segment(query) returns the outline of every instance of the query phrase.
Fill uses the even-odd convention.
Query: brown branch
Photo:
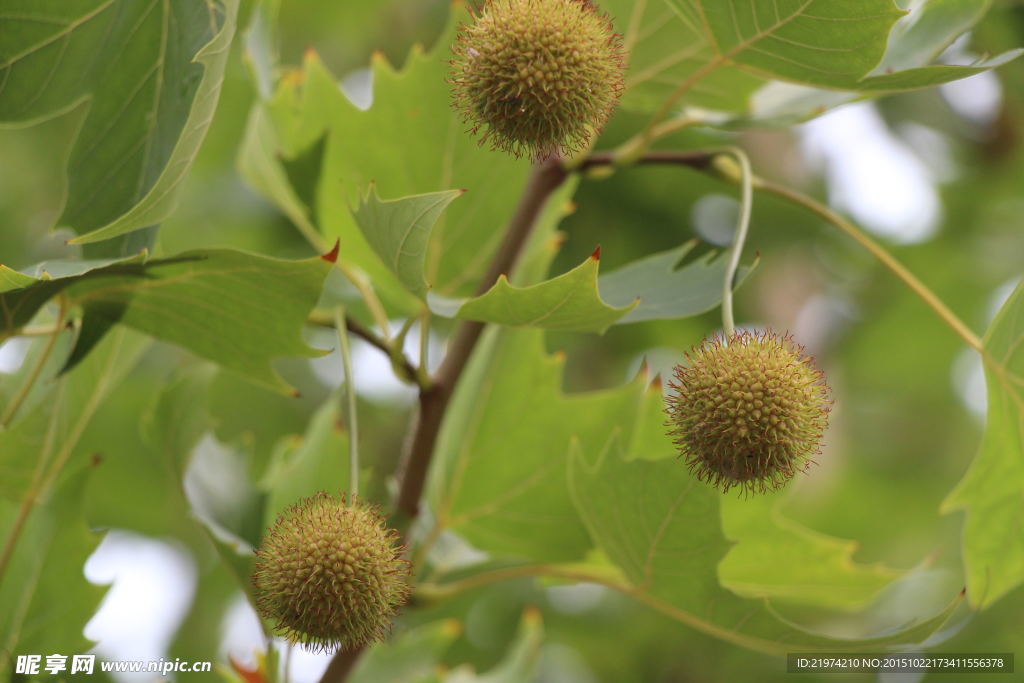
[[[350,650],[343,650],[339,651],[333,656],[320,680],[320,683],[339,683],[345,681],[354,668],[359,658],[363,651],[363,647]]]
[[[392,347],[371,331],[363,326],[352,318],[346,317],[346,327],[349,332],[381,350],[394,361],[409,380],[413,382],[419,383],[420,372],[415,365],[401,349],[394,349],[394,356],[392,356]]]
[[[660,165],[687,166],[700,170],[710,169],[713,158],[719,153],[696,150],[694,151],[654,151],[648,152],[631,163],[631,165]],[[584,170],[595,167],[608,166],[616,166],[617,162],[613,152],[598,152],[589,156],[580,163],[577,168]]]
[[[418,413],[412,426],[399,476],[399,491],[395,504],[395,526],[405,535],[418,514],[420,501],[444,415],[455,388],[484,329],[484,323],[464,320],[457,329],[448,347],[447,354],[433,381],[420,389]],[[558,158],[552,158],[534,167],[518,206],[508,225],[504,238],[478,288],[478,294],[484,293],[503,275],[512,271],[548,199],[565,181],[569,174]],[[362,648],[336,652],[319,683],[341,683],[347,678],[362,652]]]
[[[464,321],[459,326],[450,342],[446,356],[431,386],[420,393],[420,410],[408,444],[399,480],[400,485],[395,507],[401,523],[406,526],[416,517],[427,473],[445,411],[459,379],[484,328],[484,322]],[[558,159],[551,159],[534,167],[519,205],[509,224],[503,241],[496,253],[489,269],[479,284],[478,294],[482,294],[492,287],[501,275],[511,273],[531,232],[550,195],[566,180],[568,174]]]

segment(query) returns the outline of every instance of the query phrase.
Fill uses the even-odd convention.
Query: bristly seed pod
[[[821,442],[831,408],[830,391],[821,372],[793,339],[770,331],[755,333],[741,331],[726,339],[716,336],[687,353],[688,366],[676,366],[667,407],[670,430],[686,463],[697,478],[725,491],[737,485],[746,493],[776,490],[812,463],[812,456],[820,453]]]
[[[314,651],[349,650],[384,638],[390,629],[392,617],[408,597],[409,563],[402,559],[403,549],[397,542],[397,532],[386,527],[379,510],[356,499],[350,501],[322,493],[303,499],[282,513],[266,534],[257,550],[253,578],[260,616],[273,621],[276,630],[291,642],[305,645]]]
[[[492,148],[541,161],[559,151],[567,156],[586,146],[607,121],[623,90],[624,58],[621,37],[615,33],[608,17],[600,13],[591,0],[488,0],[469,25],[461,26],[451,63],[454,105],[475,133],[483,129],[481,143],[489,142]]]

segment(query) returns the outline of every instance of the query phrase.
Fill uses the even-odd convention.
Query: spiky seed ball
[[[382,639],[390,629],[391,618],[408,597],[409,563],[402,559],[403,548],[397,543],[397,532],[387,528],[378,510],[356,499],[336,498],[326,492],[303,499],[282,513],[268,532],[257,550],[253,577],[259,615],[274,622],[277,631],[291,642],[305,645],[315,651],[350,649]]]
[[[726,492],[735,485],[747,493],[780,489],[797,471],[805,471],[819,450],[831,406],[830,393],[823,374],[792,338],[769,331],[757,333],[741,331],[726,339],[718,335],[687,353],[688,365],[676,366],[667,405],[670,429],[681,454],[696,477]]]
[[[481,143],[489,142],[492,148],[539,160],[558,152],[569,155],[585,146],[607,121],[623,90],[624,59],[621,37],[615,33],[608,17],[600,13],[590,0],[488,0],[469,25],[460,26],[452,67],[453,104],[475,133],[483,129]]]

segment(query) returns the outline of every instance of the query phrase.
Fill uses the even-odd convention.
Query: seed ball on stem
[[[453,88],[453,103],[475,134],[482,130],[481,143],[488,142],[492,148],[539,161],[560,152],[566,157],[587,146],[608,119],[622,93],[625,67],[622,43],[608,19],[588,0],[488,0],[467,25],[460,27],[449,81]]]
[[[253,576],[259,615],[273,623],[276,631],[293,643],[305,645],[314,651],[349,650],[383,639],[390,630],[391,618],[408,598],[410,566],[402,557],[404,548],[398,543],[398,533],[386,527],[378,509],[354,498],[350,501],[323,493],[303,499],[282,513],[266,534],[257,550]]]
[[[824,375],[791,336],[781,336],[771,331],[758,332],[740,331],[727,338],[717,335],[686,353],[689,364],[676,366],[667,405],[670,432],[692,473],[701,481],[709,483],[725,492],[736,485],[746,493],[778,490],[798,472],[806,471],[820,448],[832,403]]]

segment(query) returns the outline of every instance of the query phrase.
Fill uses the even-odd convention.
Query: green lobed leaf
[[[665,0],[708,44],[714,56],[708,64],[734,64],[757,75],[826,87],[850,87],[877,65],[884,56],[889,32],[903,13],[891,0],[863,0],[853,3],[842,0],[773,0],[769,3],[755,0],[726,0],[722,3],[703,0]]]
[[[561,388],[564,357],[545,354],[541,330],[493,329],[483,340],[457,390],[441,433],[428,485],[428,494],[439,528],[454,530],[480,549],[498,556],[527,558],[539,561],[569,561],[581,558],[591,545],[566,490],[565,465],[570,441],[574,438],[596,448],[618,427],[628,430],[636,417],[636,407],[644,391],[642,377],[615,389],[583,394],[564,394]]]
[[[425,275],[425,263],[431,232],[441,214],[454,199],[464,194],[464,190],[451,190],[419,195],[408,196],[386,201],[380,199],[375,185],[371,185],[367,195],[353,212],[353,216],[365,239],[384,263],[410,292],[424,299],[430,286]]]
[[[311,208],[297,193],[290,181],[279,151],[278,135],[264,103],[256,103],[250,112],[236,162],[240,174],[248,184],[267,198],[305,234],[317,234]]]
[[[717,252],[710,252],[682,267],[678,266],[697,243],[695,239],[679,247],[645,257],[601,276],[599,286],[603,299],[615,305],[623,305],[627,302],[639,300],[639,304],[616,323],[622,324],[652,320],[679,319],[701,314],[721,305],[722,287],[725,277],[726,259]],[[735,288],[739,287],[757,264],[756,260],[751,266],[740,268],[736,275]]]
[[[429,54],[416,47],[401,70],[396,70],[377,54],[370,65],[373,84],[372,105],[365,112],[348,100],[338,86],[338,79],[327,70],[315,53],[308,52],[301,70],[284,73],[272,98],[264,103],[276,137],[270,152],[261,153],[262,163],[281,163],[273,158],[293,159],[327,136],[315,208],[319,230],[329,238],[341,238],[344,261],[364,270],[379,289],[393,295],[397,280],[364,237],[348,208],[357,204],[366,188],[375,181],[386,196],[398,197],[445,191],[456,186],[470,190],[463,199],[451,205],[437,221],[426,248],[425,278],[434,293],[452,297],[467,294],[486,269],[490,256],[499,244],[506,221],[516,205],[529,171],[529,162],[481,147],[450,106],[448,53],[459,21],[470,18],[463,3],[455,2],[447,28]],[[391,304],[408,308],[415,300],[404,299],[397,294]],[[293,187],[294,196],[303,196],[305,191]]]
[[[174,209],[181,184],[196,156],[215,111],[235,25],[239,0],[185,0],[161,3],[124,0],[69,0],[57,4],[3,0],[0,8],[0,122],[34,122],[87,103],[88,111],[68,160],[68,196],[59,224],[69,226],[81,235],[73,241],[83,243],[104,240],[159,223]]]
[[[729,0],[723,3],[700,0],[627,1],[609,0],[603,5],[615,17],[631,54],[624,107],[656,111],[677,89],[686,91],[681,103],[687,113],[715,126],[791,125],[853,100],[889,92],[922,88],[966,77],[1000,65],[1020,55],[1019,49],[970,65],[932,64],[941,51],[983,17],[990,3],[973,0],[926,0],[900,19],[901,12],[891,0],[852,3],[841,0]]]
[[[599,249],[580,265],[564,274],[536,285],[521,288],[513,287],[505,276],[501,276],[492,288],[482,295],[467,301],[457,310],[457,318],[497,323],[514,327],[534,327],[553,330],[602,333],[610,326],[634,309],[639,303],[635,300],[620,307],[610,306],[602,300],[598,290]]]
[[[915,8],[893,28],[886,54],[881,63],[861,83],[863,93],[841,92],[781,82],[769,82],[751,97],[751,114],[732,121],[730,125],[762,125],[787,126],[807,120],[839,105],[879,94],[885,91],[923,88],[970,76],[998,66],[1019,56],[1020,49],[967,65],[931,64],[957,37],[969,30],[987,13],[992,2],[969,0],[929,0]]]
[[[717,252],[711,252],[682,267],[677,266],[697,244],[695,240],[677,248],[645,257],[599,277],[599,249],[581,265],[564,274],[532,286],[514,287],[503,275],[490,290],[478,297],[464,300],[431,296],[428,300],[432,310],[439,315],[519,327],[535,327],[549,330],[604,333],[611,325],[665,319],[678,319],[700,314],[720,305],[726,263]],[[754,266],[739,269],[737,280],[738,287]]]
[[[101,538],[87,527],[82,511],[83,490],[92,467],[84,467],[75,472],[42,504],[36,506],[24,525],[10,560],[0,575],[0,671],[13,671],[14,658],[20,654],[83,653],[92,645],[83,635],[84,627],[97,608],[107,588],[90,584],[85,578],[82,567],[98,545]],[[0,499],[0,538],[6,539],[16,525],[17,505]]]
[[[959,36],[969,30],[986,15],[992,4],[991,0],[928,0],[909,8],[907,15],[896,24],[889,37],[890,42],[882,62],[871,72],[875,75],[914,68],[931,62]]]
[[[323,258],[290,261],[230,250],[213,249],[185,252],[174,257],[146,260],[145,254],[91,269],[77,275],[53,279],[17,280],[23,287],[0,293],[0,306],[4,312],[2,333],[10,334],[29,321],[45,302],[62,292],[69,306],[82,306],[83,313],[82,330],[67,367],[78,363],[115,323],[125,324],[160,339],[171,342],[264,384],[282,390],[288,389],[269,365],[272,359],[285,356],[311,357],[318,354],[302,340],[301,332],[309,312],[315,306],[324,279],[332,264]]]
[[[629,55],[625,89],[621,104],[628,109],[654,111],[661,107],[677,88],[700,70],[714,57],[707,40],[697,25],[664,0],[605,0],[600,6],[611,15],[618,31],[623,34],[624,45]],[[714,111],[745,111],[749,96],[763,83],[765,79],[723,64],[705,73],[691,83],[686,104]]]
[[[1012,50],[992,58],[979,59],[967,65],[945,64],[933,64],[934,60],[961,35],[968,31],[986,15],[991,6],[991,0],[927,0],[896,25],[890,37],[889,47],[882,61],[859,85],[861,91],[881,90],[886,91],[916,89],[940,84],[974,75],[997,67],[1019,56],[1024,50]]]
[[[963,478],[942,505],[942,512],[961,510],[967,512],[963,535],[963,552],[968,584],[968,598],[973,606],[988,607],[1024,582],[1024,534],[1020,533],[1021,521],[1024,517],[1024,282],[1009,297],[995,318],[984,338],[984,359],[988,401],[987,423],[978,454]]]
[[[258,478],[262,478],[273,454],[283,440],[306,431],[311,415],[315,414],[327,394],[311,386],[312,369],[307,362],[291,363],[291,373],[306,372],[306,377],[296,376],[306,390],[301,396],[287,395],[256,385],[239,374],[227,371],[216,372],[208,396],[210,414],[214,424],[214,436],[223,443],[240,444],[251,459]],[[252,415],[260,415],[260,420],[253,420]]]
[[[806,528],[783,515],[780,508],[785,497],[777,495],[764,495],[746,499],[725,496],[720,501],[724,535],[737,542],[719,564],[718,571],[721,584],[741,596],[777,599],[791,602],[847,610],[859,610],[867,607],[883,588],[899,575],[881,565],[859,565],[852,560],[858,544],[853,541],[836,538]]]
[[[778,654],[795,651],[877,651],[888,647],[920,643],[944,625],[961,600],[958,596],[941,613],[877,636],[857,639],[836,638],[812,632],[782,619],[765,601],[742,598],[720,587],[717,566],[731,546],[720,526],[720,493],[697,481],[675,459],[643,460],[627,457],[618,435],[611,439],[595,463],[584,457],[585,447],[577,447],[569,462],[569,484],[572,497],[596,545],[623,572],[627,583],[622,589],[642,602],[679,621],[710,634],[754,650]]]
[[[112,274],[131,272],[139,272],[139,265],[145,262],[145,253],[125,259],[69,262],[62,261],[40,264],[33,268],[39,275],[30,276],[0,264],[0,311],[2,315],[0,331],[0,339],[16,334],[19,329],[28,324],[44,305],[55,296],[80,280]],[[57,272],[51,273],[51,266]]]

